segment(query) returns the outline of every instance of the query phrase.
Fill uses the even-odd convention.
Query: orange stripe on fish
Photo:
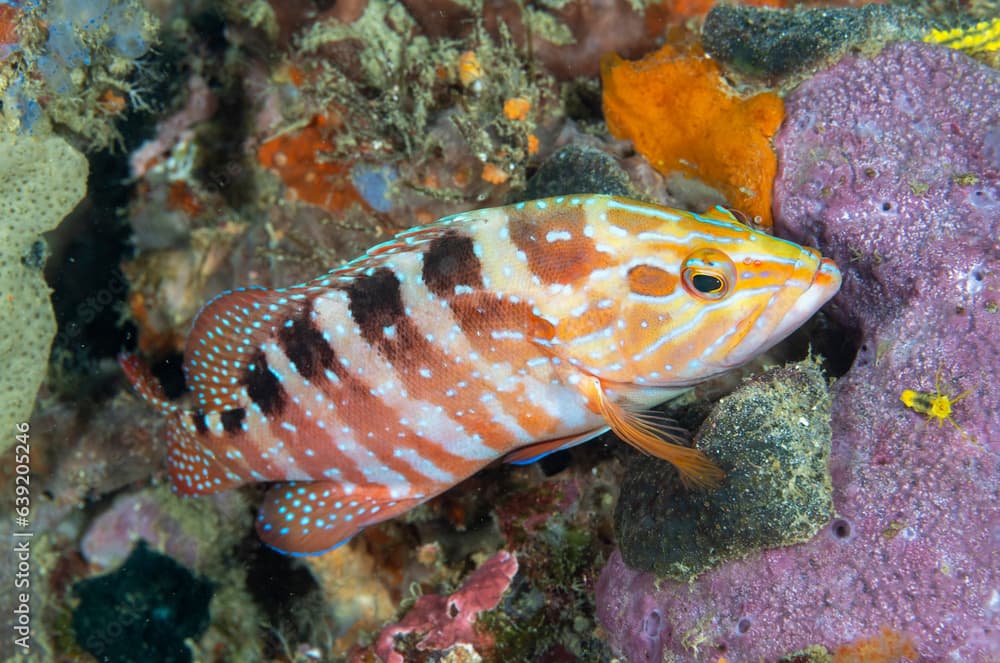
[[[670,423],[647,409],[750,359],[796,329],[838,290],[841,276],[835,265],[811,249],[757,232],[720,208],[701,215],[615,197],[580,194],[458,214],[404,232],[348,264],[309,282],[278,289],[251,288],[220,294],[199,312],[187,341],[184,362],[189,394],[170,402],[145,366],[131,356],[121,364],[139,394],[168,417],[168,466],[173,487],[182,494],[202,494],[255,482],[274,483],[258,515],[258,532],[269,545],[292,554],[315,554],[335,547],[369,525],[393,517],[446,490],[498,458],[520,463],[590,439],[609,428],[642,451],[674,463],[687,483],[711,486],[722,474],[703,454],[682,444]]]

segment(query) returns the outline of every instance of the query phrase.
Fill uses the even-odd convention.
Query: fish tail
[[[160,383],[155,377],[147,364],[135,354],[129,353],[123,353],[118,356],[118,362],[136,394],[158,411],[165,414],[175,413],[179,411],[179,407],[168,399]]]
[[[244,483],[243,479],[228,468],[216,454],[199,441],[197,428],[186,422],[197,416],[177,411],[169,417],[166,432],[168,452],[167,458],[168,472],[174,492],[183,495],[195,495],[206,494],[237,487]]]

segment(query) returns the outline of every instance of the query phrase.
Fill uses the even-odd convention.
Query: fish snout
[[[784,284],[775,290],[768,300],[755,307],[737,323],[736,328],[728,337],[728,343],[725,355],[714,364],[725,371],[741,365],[773,346],[793,332],[809,319],[829,300],[837,293],[841,285],[842,277],[840,270],[833,260],[822,257],[818,251],[809,247],[803,247]]]
[[[828,299],[838,292],[842,282],[842,274],[836,263],[831,258],[821,258],[819,269],[818,269],[813,283],[813,287],[817,287],[830,292]]]
[[[829,258],[824,258],[814,249],[803,247],[818,258],[818,263],[812,276],[811,283],[801,293],[790,307],[773,333],[775,343],[788,335],[804,323],[838,292],[842,282],[842,274],[835,262]]]

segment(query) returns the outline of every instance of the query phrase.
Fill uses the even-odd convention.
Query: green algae
[[[727,473],[722,485],[714,491],[684,490],[675,472],[640,455],[629,462],[615,517],[616,529],[625,562],[632,567],[686,582],[726,561],[740,558],[763,549],[784,546],[809,540],[831,517],[833,510],[828,462],[831,441],[830,402],[826,381],[816,361],[808,359],[800,363],[774,369],[752,379],[718,403],[697,434],[696,445]]]
[[[398,147],[408,156],[420,148],[416,141],[427,125],[433,103],[431,91],[435,77],[435,62],[448,51],[449,46],[433,43],[419,32],[416,22],[401,3],[369,2],[362,16],[349,25],[333,20],[317,21],[297,42],[297,58],[304,62],[308,82],[305,89],[318,100],[320,107],[340,109],[345,128],[335,136],[338,157],[354,153],[365,143],[389,147]],[[320,57],[331,52],[339,53],[339,58]]]
[[[542,660],[556,648],[564,650],[580,661],[607,660],[606,646],[598,636],[592,588],[588,580],[596,580],[603,557],[594,555],[595,542],[592,534],[587,530],[568,525],[559,518],[553,518],[553,522],[540,532],[530,552],[519,555],[526,577],[524,581],[515,584],[513,594],[495,609],[480,615],[476,623],[495,637],[495,646],[487,661]]]
[[[483,658],[488,661],[534,661],[572,654],[574,660],[604,660],[596,652],[609,653],[597,634],[593,587],[608,552],[608,543],[594,531],[600,521],[610,523],[610,505],[601,499],[606,491],[596,488],[607,479],[599,477],[594,483],[581,484],[578,480],[531,483],[524,475],[532,472],[525,468],[514,473],[515,481],[497,501],[495,511],[499,527],[506,540],[505,548],[517,550],[519,570],[507,594],[497,607],[477,616],[477,627],[493,636],[496,645]],[[576,493],[578,487],[585,488],[582,495]]]
[[[831,663],[834,659],[828,650],[821,645],[810,645],[810,646],[781,658],[778,663]]]
[[[524,7],[524,14],[525,21],[531,28],[533,33],[546,41],[558,46],[570,45],[576,41],[570,28],[555,16],[548,12],[530,7]],[[551,7],[556,10],[562,7]]]
[[[245,21],[249,26],[260,31],[273,41],[277,39],[280,29],[274,9],[267,0],[251,0],[247,3],[243,0],[228,0],[225,5],[226,11]]]

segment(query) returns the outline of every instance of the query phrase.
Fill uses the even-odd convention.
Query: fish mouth
[[[728,356],[724,368],[728,370],[743,364],[758,354],[772,347],[796,330],[838,292],[842,281],[841,272],[833,260],[821,257],[814,249],[804,247],[802,258],[797,263],[793,273],[801,273],[813,265],[811,279],[782,317],[772,328],[754,329],[757,319],[766,314],[767,306],[775,304],[780,298],[780,293],[776,293],[769,304],[756,310],[738,324],[741,337],[751,336],[750,340],[743,337],[743,343]]]
[[[803,315],[803,319],[807,318],[836,294],[840,289],[842,282],[842,275],[836,263],[831,258],[822,258],[818,269],[815,271],[813,281],[807,289],[799,298],[789,314],[792,318],[797,314]]]
[[[812,282],[802,293],[784,316],[773,332],[774,343],[788,336],[806,321],[839,291],[842,281],[842,274],[834,261],[829,258],[820,258],[818,267],[813,274]]]

